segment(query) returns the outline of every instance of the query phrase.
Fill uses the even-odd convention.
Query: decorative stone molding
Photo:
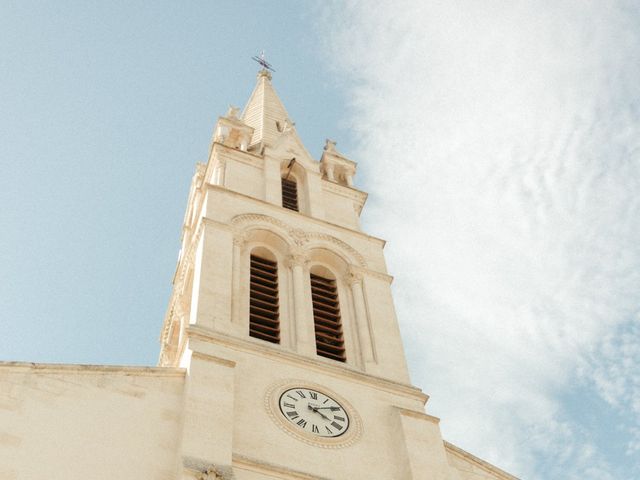
[[[222,476],[214,469],[207,469],[207,470],[198,474],[196,478],[199,480],[218,480],[222,479]]]
[[[186,470],[190,471],[197,480],[232,480],[235,478],[231,466],[223,466],[215,465],[203,459],[186,456],[182,460],[183,466]]]
[[[347,254],[347,263],[355,262],[361,267],[366,268],[367,264],[363,256],[352,247],[343,241],[337,238],[327,234],[312,232],[306,232],[300,229],[295,229],[279,219],[265,215],[259,214],[243,214],[234,218],[231,223],[235,231],[246,231],[246,228],[242,228],[244,224],[260,225],[260,223],[276,226],[286,235],[286,240],[289,245],[300,247],[309,248],[312,240],[326,241],[334,245]]]
[[[367,264],[366,261],[362,255],[352,247],[350,245],[339,239],[330,235],[319,233],[311,232],[307,234],[307,244],[311,242],[313,239],[325,241],[330,242],[344,251],[348,252],[349,255],[357,262],[360,267],[366,268]]]
[[[306,232],[300,229],[294,229],[289,232],[293,240],[296,245],[301,246],[308,242],[308,236]]]

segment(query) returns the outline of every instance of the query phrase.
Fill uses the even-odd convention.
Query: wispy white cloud
[[[631,464],[640,463],[640,368],[637,348],[640,332],[632,327],[640,310],[640,59],[640,4],[620,1],[549,2],[423,2],[415,0],[372,4],[364,2],[333,4],[324,11],[323,32],[331,32],[327,50],[336,71],[350,81],[352,127],[360,143],[356,155],[361,164],[361,181],[371,193],[366,229],[389,239],[387,254],[391,272],[396,275],[395,297],[406,343],[415,382],[433,396],[428,410],[443,417],[442,430],[451,441],[528,478],[631,478]],[[629,420],[620,428],[627,439],[628,463],[612,458],[599,441],[597,427],[583,424],[572,415],[572,405],[561,399],[578,383],[602,398],[612,411],[624,412]]]

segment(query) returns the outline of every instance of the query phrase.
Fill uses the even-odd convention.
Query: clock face
[[[289,422],[307,433],[322,437],[337,437],[346,432],[349,427],[349,417],[343,407],[334,399],[316,390],[302,387],[296,387],[284,391],[280,397],[279,402],[280,411]]]

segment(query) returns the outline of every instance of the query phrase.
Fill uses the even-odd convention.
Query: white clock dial
[[[289,388],[281,394],[279,401],[280,412],[289,422],[305,432],[322,437],[337,437],[345,433],[349,427],[349,417],[343,407],[333,398],[316,390],[303,387]]]

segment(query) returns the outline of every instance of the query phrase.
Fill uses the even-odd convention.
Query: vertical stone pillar
[[[321,219],[325,219],[324,204],[324,200],[322,188],[322,179],[319,171],[306,171],[305,177],[305,181],[307,192],[307,207],[308,209],[305,213],[315,218]]]
[[[232,264],[232,309],[231,322],[237,324],[240,320],[240,312],[241,286],[240,284],[242,251],[246,243],[246,236],[242,233],[235,233],[233,241]]]
[[[282,203],[281,182],[280,160],[265,155],[264,160],[264,200],[267,202],[280,207]]]
[[[328,180],[332,182],[335,182],[334,169],[333,165],[326,165],[325,168],[326,175]]]
[[[188,354],[183,359],[187,372],[185,383],[185,391],[182,432],[180,450],[183,466],[183,478],[193,478],[192,474],[215,472],[226,472],[225,478],[230,478],[232,469],[233,436],[235,393],[235,362],[192,350],[194,345],[190,345]]]
[[[362,274],[351,269],[346,277],[346,281],[350,286],[354,304],[357,329],[362,356],[364,363],[374,361],[374,359],[369,322],[365,301],[363,287],[363,278]]]
[[[202,232],[196,249],[194,261],[193,288],[191,302],[190,324],[196,324],[205,328],[214,329],[228,333],[231,325],[232,283],[232,266],[231,255],[225,255],[220,252],[232,252],[233,233],[229,230],[206,220],[201,224]]]
[[[224,186],[225,180],[226,160],[218,156],[218,163],[216,167],[215,167],[213,183],[220,186]]]
[[[292,269],[294,307],[294,318],[296,337],[296,349],[298,353],[311,355],[315,354],[315,349],[314,330],[312,318],[307,314],[311,300],[307,293],[306,285],[308,277],[308,259],[302,252],[294,252],[287,259],[288,266]]]

